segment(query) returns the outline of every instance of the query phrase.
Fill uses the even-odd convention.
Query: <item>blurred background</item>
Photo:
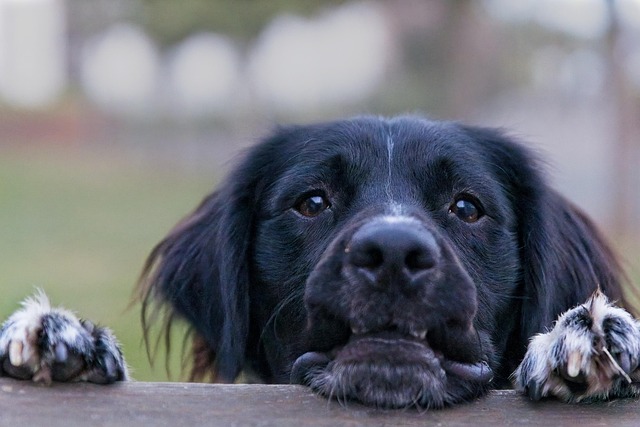
[[[594,218],[624,257],[634,282],[640,281],[640,0],[429,0],[300,2],[289,0],[0,0],[0,287],[0,319],[4,319],[36,287],[43,287],[54,301],[113,328],[122,343],[135,378],[142,380],[180,379],[180,336],[185,330],[176,330],[170,377],[161,352],[152,366],[142,345],[138,306],[128,307],[139,271],[152,246],[208,193],[233,162],[235,153],[251,144],[276,123],[307,122],[365,113],[389,115],[407,112],[425,113],[433,117],[506,128],[545,155],[553,184]]]

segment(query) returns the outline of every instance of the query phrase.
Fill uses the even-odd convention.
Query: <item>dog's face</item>
[[[438,407],[480,395],[492,384],[500,384],[522,356],[528,337],[546,326],[561,311],[582,300],[597,284],[612,289],[616,283],[614,263],[587,220],[543,184],[529,152],[493,131],[413,118],[392,119],[361,118],[342,122],[283,129],[253,149],[225,183],[153,250],[146,272],[147,293],[171,304],[174,313],[189,321],[197,334],[198,351],[209,355],[195,369],[211,368],[220,380],[232,380],[244,365],[269,382],[301,382],[324,394],[385,407]],[[589,267],[570,266],[574,257],[588,257]]]
[[[263,335],[270,366],[276,367],[277,380],[287,380],[292,360],[310,350],[296,362],[295,377],[328,394],[349,395],[374,404],[405,405],[415,399],[427,398],[432,405],[442,404],[447,394],[455,394],[458,381],[484,387],[491,378],[489,367],[494,355],[492,332],[511,323],[507,310],[516,290],[518,274],[518,243],[514,216],[508,198],[491,162],[477,162],[486,155],[473,139],[438,126],[417,126],[412,122],[390,122],[362,122],[306,135],[309,139],[289,138],[291,161],[273,175],[259,207],[252,269],[256,280],[251,299],[256,311],[265,310],[259,323],[268,327]]]

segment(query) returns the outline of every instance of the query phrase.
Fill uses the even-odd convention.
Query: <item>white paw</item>
[[[601,291],[596,291],[587,302],[566,312],[559,317],[554,327],[550,332],[537,335],[530,341],[526,355],[512,377],[515,388],[527,394],[535,400],[548,396],[555,396],[566,401],[575,401],[637,395],[640,390],[637,383],[640,378],[639,361],[640,355],[640,325],[627,311],[610,303]]]
[[[38,382],[49,383],[53,380],[58,381],[76,381],[80,380],[105,383],[128,378],[127,370],[118,345],[112,334],[106,328],[98,328],[89,322],[82,321],[69,311],[58,308],[52,308],[46,295],[40,290],[35,296],[27,299],[22,304],[22,308],[11,315],[0,329],[0,374],[22,379],[31,379]]]

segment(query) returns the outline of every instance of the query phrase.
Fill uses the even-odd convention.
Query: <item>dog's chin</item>
[[[352,335],[347,344],[328,353],[310,352],[299,357],[294,364],[291,375],[292,382],[304,384],[323,395],[340,400],[355,400],[367,405],[382,408],[396,408],[417,407],[422,409],[435,408],[470,399],[482,393],[491,381],[493,374],[487,363],[483,361],[469,363],[450,360],[440,352],[432,349],[424,339],[402,336],[391,333]]]

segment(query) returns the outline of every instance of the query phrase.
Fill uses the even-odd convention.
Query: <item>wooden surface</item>
[[[55,384],[49,387],[0,377],[0,426],[126,426],[130,425],[177,426],[203,426],[207,425],[232,426],[410,426],[441,425],[503,426],[507,425],[582,426],[640,426],[640,400],[625,399],[595,404],[564,404],[556,401],[532,402],[512,391],[495,391],[485,398],[444,410],[420,412],[413,410],[376,410],[353,403],[341,404],[317,396],[304,387],[283,385],[213,385],[174,383],[150,383],[132,382],[106,386],[87,384]]]

